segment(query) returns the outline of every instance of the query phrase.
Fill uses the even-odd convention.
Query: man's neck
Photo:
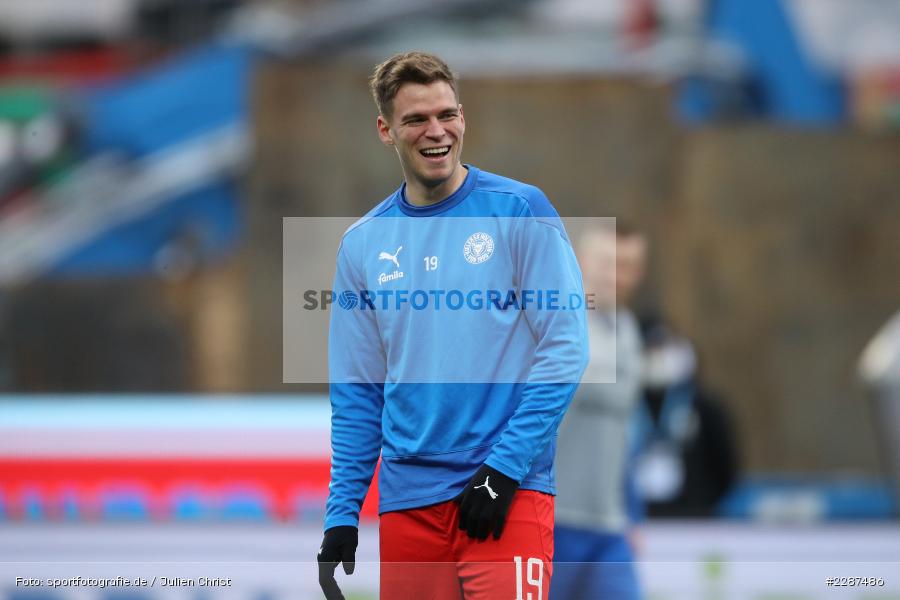
[[[408,203],[414,206],[427,206],[435,204],[449,197],[461,187],[465,180],[468,172],[467,168],[460,164],[449,179],[434,187],[427,187],[418,182],[410,182],[407,178],[406,193],[406,199]]]

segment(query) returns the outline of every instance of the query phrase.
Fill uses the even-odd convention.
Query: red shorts
[[[552,570],[554,507],[554,497],[548,494],[529,490],[520,490],[514,495],[501,538],[495,541],[491,535],[485,542],[472,539],[458,527],[459,513],[457,504],[451,501],[427,507],[382,514],[380,520],[381,600],[399,600],[409,598],[420,600],[547,600]]]

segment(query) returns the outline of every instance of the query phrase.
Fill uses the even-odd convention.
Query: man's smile
[[[449,154],[451,146],[449,145],[427,148],[419,150],[419,153],[428,160],[432,162],[439,162]]]

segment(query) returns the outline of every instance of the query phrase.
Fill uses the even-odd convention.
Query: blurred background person
[[[626,508],[625,473],[629,450],[629,429],[641,392],[641,344],[638,323],[627,307],[643,276],[646,251],[646,238],[631,226],[620,221],[607,227],[597,226],[583,233],[577,247],[586,295],[594,297],[596,310],[588,311],[588,327],[591,356],[584,378],[562,423],[557,442],[557,484],[554,573],[551,590],[552,596],[561,600],[587,599],[632,600],[641,597],[627,533],[629,525]]]
[[[633,473],[636,489],[649,517],[710,517],[715,515],[720,502],[733,487],[738,477],[738,454],[734,431],[724,405],[700,384],[696,352],[688,339],[676,333],[658,318],[642,323],[644,350],[642,380],[643,393],[636,420],[638,450]]]

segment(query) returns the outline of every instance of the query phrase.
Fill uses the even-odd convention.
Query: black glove
[[[482,465],[463,491],[455,500],[459,505],[460,518],[459,528],[466,531],[469,537],[485,540],[491,531],[495,540],[500,538],[505,522],[508,510],[519,483],[488,465]]]
[[[327,600],[344,600],[344,596],[337,584],[334,575],[338,562],[343,562],[344,571],[348,576],[354,572],[355,564],[355,554],[358,543],[358,528],[351,526],[336,526],[325,531],[324,538],[317,557],[319,569],[319,582]]]

